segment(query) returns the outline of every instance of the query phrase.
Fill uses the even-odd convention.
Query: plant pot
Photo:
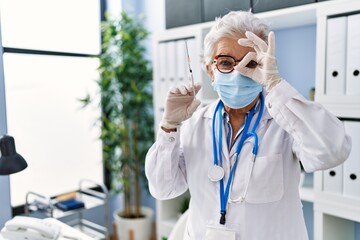
[[[144,218],[124,218],[119,215],[123,211],[122,209],[116,210],[113,214],[114,220],[115,222],[117,235],[119,240],[150,240],[152,235],[152,226],[153,214],[154,214],[152,209],[147,207],[141,207]]]

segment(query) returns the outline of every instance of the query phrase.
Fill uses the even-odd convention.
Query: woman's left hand
[[[245,34],[247,38],[242,38],[237,41],[242,46],[254,48],[255,52],[248,52],[235,68],[238,71],[242,74],[258,82],[268,91],[269,91],[282,80],[277,69],[277,66],[275,54],[275,36],[273,32],[270,32],[268,36],[268,44],[252,32],[247,31]],[[248,66],[251,61],[258,63],[252,68]]]

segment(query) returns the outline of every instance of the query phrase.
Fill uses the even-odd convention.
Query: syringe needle
[[[188,68],[189,68],[191,82],[193,90],[194,97],[195,99],[195,86],[194,81],[193,74],[190,63],[190,58],[188,48],[187,41],[185,40],[186,51],[187,57]]]

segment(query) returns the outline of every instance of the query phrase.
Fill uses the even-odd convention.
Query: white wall
[[[150,35],[148,40],[149,40],[146,46],[148,51],[148,55],[149,59],[153,59],[152,55],[154,55],[152,51],[154,34],[157,32],[165,30],[165,0],[159,0],[151,1],[143,0],[144,7],[143,8],[143,12],[146,17],[145,27],[150,31]]]
[[[121,0],[108,0],[106,1],[107,11],[109,15],[110,13],[110,16],[118,16],[120,13],[122,9],[122,7]]]
[[[150,32],[147,42],[145,44],[147,51],[147,58],[151,60],[152,58],[152,44],[154,35],[157,32],[165,30],[165,0],[156,0],[152,1],[144,0],[135,0],[131,1],[125,0],[121,0],[122,4],[122,10],[126,11],[127,13],[136,17],[140,15],[145,15],[145,20],[144,25],[146,29]],[[110,4],[115,0],[108,0],[108,7],[110,8],[115,4]]]

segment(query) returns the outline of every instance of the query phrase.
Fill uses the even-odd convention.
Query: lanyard
[[[236,149],[236,155],[235,160],[232,167],[231,166],[229,177],[225,187],[224,184],[223,173],[219,180],[220,180],[220,212],[221,216],[220,220],[220,224],[225,224],[225,219],[227,203],[229,198],[229,194],[232,180],[238,161],[239,156],[244,143],[246,139],[252,137],[254,138],[253,157],[254,162],[258,149],[258,137],[255,131],[261,119],[264,107],[264,99],[261,91],[260,96],[261,102],[260,111],[257,118],[255,123],[252,128],[250,132],[248,132],[250,125],[252,119],[255,113],[256,105],[251,109],[246,119],[242,134]],[[213,155],[214,153],[214,166],[223,171],[222,167],[222,114],[223,104],[221,99],[215,109],[214,114],[212,125]],[[218,144],[216,144],[215,128],[216,116],[217,112],[219,112],[219,129]],[[226,188],[224,192],[224,187]]]

